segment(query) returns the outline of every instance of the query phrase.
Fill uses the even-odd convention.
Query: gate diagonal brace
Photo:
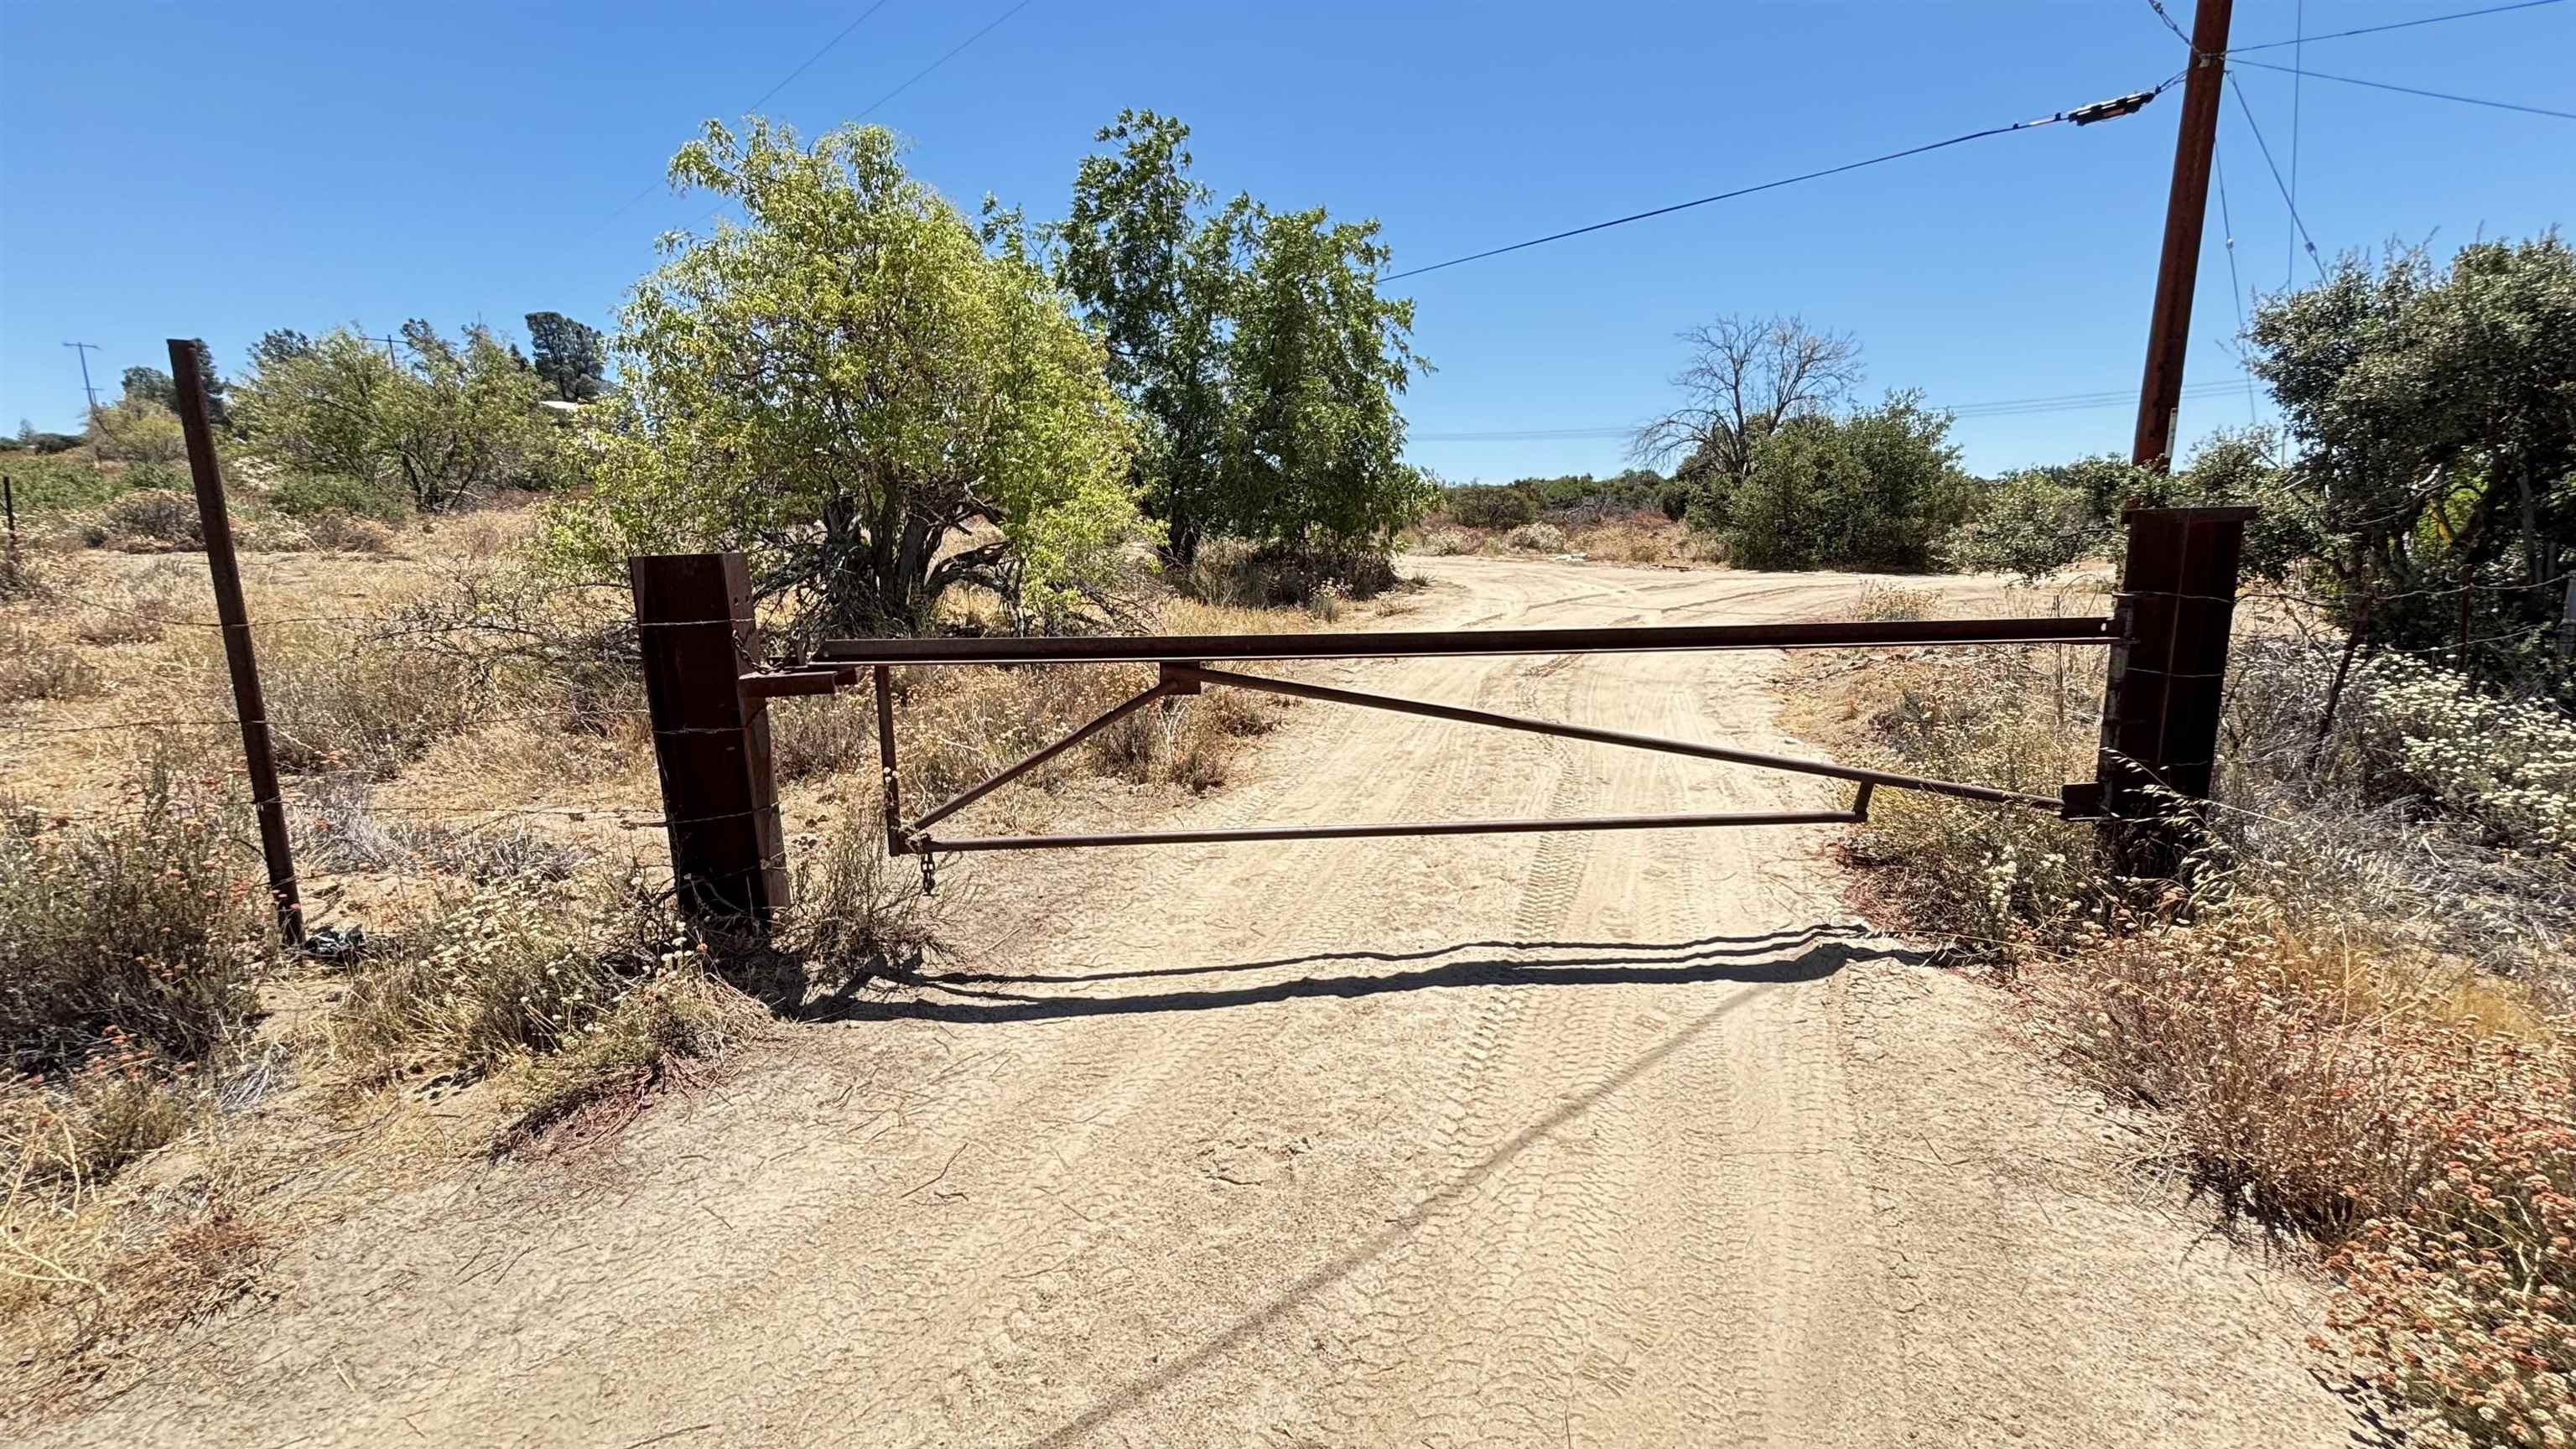
[[[1192,843],[1865,822],[1872,791],[1880,785],[2063,812],[2069,802],[2058,798],[1742,749],[1557,722],[1216,670],[1195,663],[1163,662],[1157,683],[1060,739],[906,824],[889,828],[888,849],[898,854]],[[933,838],[927,828],[1158,699],[1197,694],[1212,684],[1468,724],[1849,780],[1857,786],[1851,806],[1843,810],[1403,822],[1049,835]],[[893,799],[891,735],[887,733],[889,802]]]

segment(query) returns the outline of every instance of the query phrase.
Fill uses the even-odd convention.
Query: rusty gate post
[[[2171,816],[2209,798],[2245,521],[2255,513],[2251,507],[2131,508],[2123,513],[2129,537],[2115,605],[2098,768],[2106,846],[2118,874],[2165,877],[2176,873],[2188,848],[2187,831]]]
[[[789,900],[782,827],[776,800],[765,698],[746,694],[740,676],[758,663],[757,629],[745,560],[740,553],[641,556],[629,559],[650,717],[677,890],[682,908],[694,918],[765,924]]]

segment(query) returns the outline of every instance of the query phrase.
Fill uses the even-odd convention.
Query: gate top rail
[[[1251,661],[1894,646],[2041,644],[2107,645],[2115,638],[2111,619],[2100,616],[1518,629],[1205,635],[1012,638],[865,638],[824,640],[810,656],[817,662],[867,665]]]

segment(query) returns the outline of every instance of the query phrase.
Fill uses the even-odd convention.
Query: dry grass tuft
[[[1865,586],[1855,611],[1859,619],[1871,622],[1914,621],[1928,617],[1940,601],[1940,596],[1932,590],[1911,589],[1874,582]]]
[[[49,629],[12,627],[0,645],[0,705],[93,698],[103,691],[97,672],[79,650],[57,642]]]
[[[796,961],[808,987],[840,992],[884,973],[908,973],[949,948],[947,923],[961,898],[956,892],[936,897],[923,894],[917,871],[886,856],[880,818],[873,812],[856,812],[801,855],[793,896],[795,904],[780,937]]]
[[[1464,525],[1445,517],[1434,517],[1412,536],[1411,551],[1428,556],[1546,552],[1617,564],[1667,566],[1701,566],[1724,562],[1724,548],[1714,537],[1700,534],[1652,509],[1628,513],[1561,512],[1505,532]]]
[[[18,1071],[59,1069],[84,1062],[117,1036],[177,1061],[211,1057],[255,1007],[255,983],[265,966],[257,901],[263,898],[230,822],[211,805],[181,795],[165,776],[145,781],[142,808],[131,818],[27,837],[0,835],[0,1038]]]
[[[2247,1220],[2326,1245],[2341,1284],[2326,1337],[2314,1340],[2421,1440],[2485,1445],[2564,1443],[2576,1421],[2576,1041],[2567,970],[2576,901],[2561,840],[2576,803],[2563,767],[2576,733],[2561,714],[2484,699],[2427,665],[2387,661],[2358,674],[2337,719],[2319,717],[2331,651],[2259,629],[2238,638],[2218,798],[2188,888],[2174,887],[2144,910],[2104,873],[2087,830],[2041,816],[1904,796],[1883,800],[1852,850],[1869,888],[1960,949],[2009,964],[2077,1073],[2108,1095],[2151,1109],[2158,1143],[2146,1156]],[[2056,650],[1986,650],[1873,663],[1869,676],[1810,671],[1820,685],[1867,692],[1844,721],[1850,747],[1924,773],[2042,790],[2090,770],[2099,674],[2043,665]]]

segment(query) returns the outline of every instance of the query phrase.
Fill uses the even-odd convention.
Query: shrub
[[[693,1062],[714,1058],[761,1028],[766,1016],[757,1002],[708,970],[707,952],[700,945],[675,948],[663,967],[635,983],[577,1037],[555,1052],[529,1058],[504,1088],[511,1119],[497,1146],[508,1146],[606,1103],[633,1102]]]
[[[395,531],[385,523],[372,518],[337,514],[323,514],[304,520],[301,531],[312,547],[331,552],[380,554],[393,551]]]
[[[1872,622],[1910,621],[1924,619],[1939,601],[1938,595],[1928,590],[1913,590],[1873,583],[1865,586],[1854,613],[1859,619]]]
[[[22,525],[36,518],[98,507],[125,489],[124,476],[102,470],[85,459],[21,454],[10,457],[0,471],[7,475]]]
[[[162,1059],[113,1028],[85,1063],[50,1079],[38,1073],[0,1074],[0,1159],[12,1163],[19,1187],[57,1188],[99,1184],[126,1165],[185,1133],[196,1105],[184,1084],[174,1081]]]
[[[407,492],[389,482],[328,473],[297,472],[280,477],[270,488],[267,502],[279,512],[297,519],[314,519],[333,515],[374,520],[385,525],[400,525],[413,513]]]
[[[50,455],[63,453],[80,446],[84,439],[77,435],[39,432],[29,436],[28,441],[33,450],[40,455]]]
[[[108,501],[83,536],[91,546],[105,546],[131,552],[203,547],[203,536],[193,496],[170,487],[150,486],[160,480],[156,478]]]
[[[2074,964],[2037,970],[2038,995],[2052,1006],[2071,1060],[2105,1094],[2164,1113],[2173,1162],[2226,1209],[2334,1242],[2374,1215],[2397,1210],[2437,1169],[2448,1142],[2433,1120],[2480,1089],[2463,1051],[2438,1033],[2415,1045],[2339,995],[2343,969],[2260,909],[2213,909],[2197,925],[2105,940]]]
[[[1997,954],[2020,942],[2066,945],[2104,889],[2090,827],[2039,813],[1905,790],[1880,794],[1850,848],[1858,861],[1874,868],[1872,882],[1904,907],[1911,924],[1976,953]],[[2087,732],[2099,674],[2071,667],[2064,648],[1947,650],[1934,660],[1896,658],[1872,662],[1893,687],[1893,699],[1869,719],[1870,737],[1908,772],[2044,795],[2092,771],[2097,741]]]
[[[811,985],[834,991],[892,970],[908,972],[947,948],[944,913],[957,897],[925,897],[910,863],[898,865],[885,852],[881,820],[872,810],[851,813],[798,864],[793,907],[782,938],[798,956]]]
[[[1706,534],[1697,534],[1656,512],[1643,511],[1623,516],[1608,516],[1597,522],[1578,525],[1566,530],[1570,547],[1592,559],[1613,562],[1656,564],[1710,562],[1718,556],[1717,541]]]
[[[1228,777],[1247,722],[1261,717],[1231,704],[1208,709],[1206,697],[1167,700],[1131,714],[1093,738],[1089,748],[1095,760],[1110,774],[1138,783],[1171,783],[1199,793],[1223,784]],[[1223,697],[1230,692],[1220,688],[1213,697]]]
[[[47,631],[14,626],[9,632],[5,649],[0,649],[0,705],[43,700],[68,700],[93,696],[100,692],[100,683],[95,670],[78,650],[54,643]]]
[[[596,1025],[631,986],[689,954],[691,938],[644,896],[639,882],[593,889],[588,899],[570,890],[514,881],[484,886],[453,900],[433,918],[378,943],[362,958],[333,1017],[334,1046],[353,1062],[384,1078],[422,1073],[480,1079],[532,1053],[554,1050]]]
[[[1553,524],[1541,523],[1527,523],[1511,529],[1505,536],[1504,541],[1507,547],[1522,552],[1561,553],[1567,550],[1567,538],[1565,532]]]
[[[1507,529],[1537,521],[1540,509],[1539,499],[1535,489],[1516,486],[1460,485],[1445,489],[1445,510],[1455,522],[1472,528]]]
[[[771,734],[772,766],[778,780],[786,782],[877,764],[872,692],[847,691],[824,697],[773,702],[766,712]]]
[[[113,405],[96,409],[91,415],[93,451],[102,459],[141,464],[175,464],[186,457],[184,433],[176,413],[161,404],[142,398],[128,397]]]
[[[37,597],[45,592],[44,572],[38,565],[34,556],[20,548],[14,538],[0,542],[0,601],[12,601]]]
[[[2103,540],[2103,524],[2083,486],[2060,476],[2064,470],[2032,470],[2011,474],[1986,487],[1972,517],[1951,533],[1941,552],[1952,567],[1964,570],[2011,573],[2034,580],[2068,567]]]
[[[2576,1434],[2576,1295],[2576,1106],[2566,1074],[2519,1054],[2503,1053],[2478,1079],[2487,1090],[2452,1104],[2434,1125],[2449,1150],[2399,1211],[2380,1216],[2329,1262],[2343,1281],[2328,1322],[2363,1382],[2398,1410],[2428,1415],[2474,1446],[2565,1444]]]
[[[1394,586],[1397,581],[1391,556],[1385,550],[1365,545],[1309,547],[1304,549],[1260,548],[1232,540],[1204,544],[1185,571],[1170,581],[1184,597],[1225,607],[1309,606],[1318,591],[1331,586],[1344,598],[1370,598]]]
[[[1439,526],[1425,530],[1415,543],[1415,551],[1430,556],[1452,556],[1470,554],[1479,551],[1480,539],[1460,527]]]
[[[486,673],[470,658],[414,642],[356,638],[335,627],[308,624],[272,628],[262,633],[260,665],[280,770],[303,774],[350,770],[383,780],[441,739],[470,729],[489,697]],[[211,700],[225,688],[225,676],[209,656],[198,675]]]
[[[532,882],[568,880],[588,857],[588,851],[554,840],[523,820],[502,819],[479,824],[448,825],[384,819],[375,812],[369,783],[351,775],[327,775],[304,783],[289,814],[297,861],[311,869],[376,871],[446,871],[476,882]]]
[[[2478,690],[2464,673],[2391,652],[2357,663],[2346,686],[2359,736],[2349,745],[2365,758],[2355,762],[2355,783],[2372,782],[2382,796],[2399,789],[2416,789],[2439,808],[2477,821],[2503,843],[2576,855],[2576,719],[2543,701],[2502,699]]]
[[[265,960],[259,944],[265,892],[248,872],[232,823],[211,806],[177,796],[165,777],[147,781],[143,806],[131,820],[29,836],[0,834],[0,1041],[18,1070],[88,1062],[102,1044],[118,1039],[179,1060],[200,1060],[215,1052],[253,1009],[255,979]]]
[[[1911,571],[1931,566],[1935,547],[1967,512],[1967,483],[1956,464],[1959,449],[1949,441],[1950,415],[1923,409],[1919,393],[1893,393],[1879,406],[1840,418],[1818,415],[1796,416],[1762,439],[1753,451],[1749,475],[1732,481],[1711,477],[1691,513],[1693,525],[1720,533],[1738,566],[1771,569],[1849,568]]]

